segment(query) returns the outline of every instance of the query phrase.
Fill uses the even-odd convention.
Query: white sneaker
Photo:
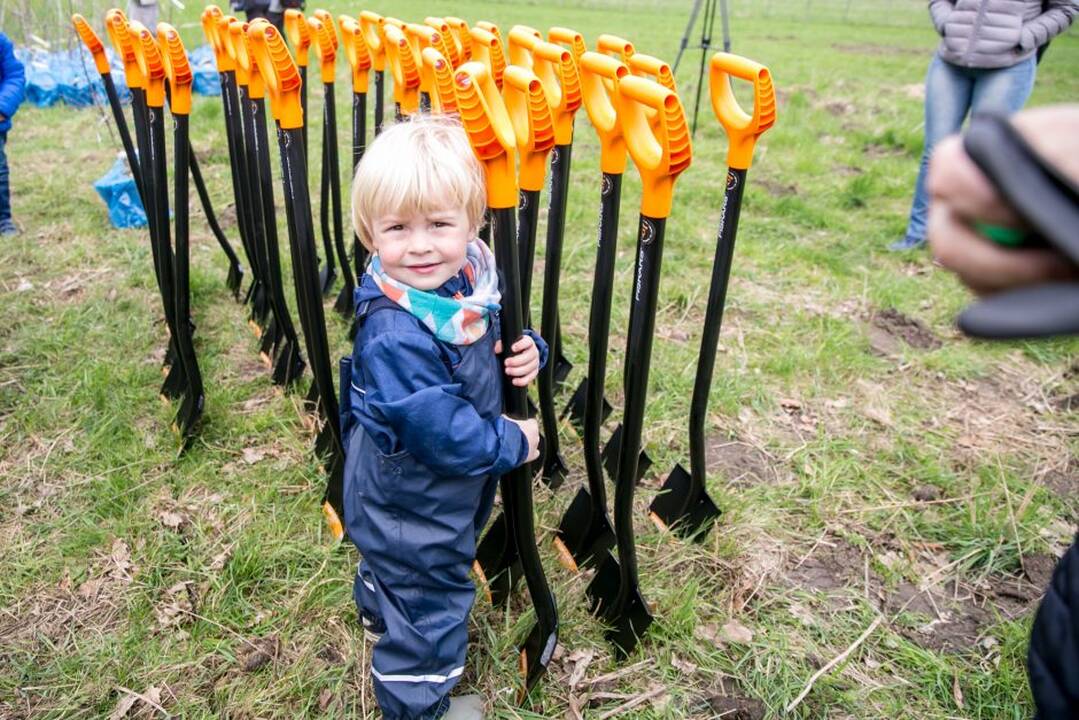
[[[473,694],[469,694],[450,698],[450,703],[449,708],[442,720],[483,720],[484,716],[484,705],[483,700],[479,695]]]

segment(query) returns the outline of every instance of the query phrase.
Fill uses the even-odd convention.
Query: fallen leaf
[[[681,672],[686,675],[692,675],[698,670],[698,666],[691,662],[680,658],[676,655],[672,655],[671,662],[672,666]]]
[[[958,708],[961,710],[965,709],[964,697],[959,682],[958,674],[953,674],[952,692],[953,698]]]
[[[698,625],[694,631],[694,636],[702,640],[716,644],[720,642],[718,629],[714,625],[708,624],[710,625]]]
[[[213,571],[220,571],[225,567],[232,555],[232,548],[229,546],[213,557],[209,565],[209,569]]]
[[[321,692],[318,699],[318,707],[321,712],[326,712],[334,700],[334,696],[332,690],[328,688],[324,688]]]
[[[267,451],[263,448],[244,448],[242,451],[242,457],[245,464],[254,464],[264,459]]]
[[[743,644],[748,644],[753,640],[754,632],[736,620],[731,619],[721,628],[720,637],[724,641]]]
[[[280,642],[277,635],[271,635],[264,638],[257,638],[245,643],[246,653],[241,660],[241,667],[244,672],[254,672],[276,658],[280,649]]]
[[[590,649],[575,650],[568,658],[568,662],[572,662],[574,666],[567,683],[571,690],[575,689],[584,677],[590,663],[595,655],[594,650]]]
[[[178,513],[170,510],[165,510],[158,513],[158,520],[167,528],[176,531],[186,524],[187,521],[185,517]]]
[[[193,581],[182,581],[166,590],[166,601],[154,609],[155,616],[161,629],[174,628],[191,621],[192,615],[196,610],[195,604],[196,594]]]
[[[124,693],[117,705],[109,716],[109,720],[121,720],[126,717],[132,708],[138,701],[138,697],[132,694]]]
[[[801,622],[804,626],[812,626],[817,624],[817,619],[809,608],[799,603],[791,603],[789,607],[789,611],[792,616]]]

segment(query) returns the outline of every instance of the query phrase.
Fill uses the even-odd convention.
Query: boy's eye
[[[403,229],[403,224],[394,224],[394,225],[386,227],[383,232],[394,232],[399,231]]]
[[[433,221],[433,226],[437,228],[448,227],[450,226],[450,223],[445,221]]]

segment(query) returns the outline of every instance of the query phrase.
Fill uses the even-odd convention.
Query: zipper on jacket
[[[983,0],[979,4],[978,10],[972,28],[970,37],[968,41],[968,46],[965,51],[962,60],[964,66],[972,67],[971,57],[974,52],[977,45],[977,40],[981,25],[989,3],[988,0]]]

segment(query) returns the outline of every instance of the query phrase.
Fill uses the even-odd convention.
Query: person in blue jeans
[[[7,135],[12,126],[12,118],[25,97],[25,76],[23,64],[15,57],[12,41],[0,31],[0,235],[7,236],[18,234],[18,229],[12,218],[10,195],[9,172],[6,151]]]
[[[521,420],[502,415],[502,380],[524,387],[535,378],[546,359],[547,344],[530,331],[511,341],[509,358],[499,363],[498,316],[502,291],[492,251],[476,236],[483,219],[486,193],[483,173],[458,119],[422,115],[385,130],[367,150],[357,170],[352,189],[353,225],[372,257],[355,293],[358,327],[352,358],[342,360],[342,436],[345,444],[344,511],[347,533],[363,556],[354,583],[354,595],[366,636],[375,641],[370,676],[385,720],[483,720],[483,699],[476,695],[449,696],[463,673],[468,639],[468,618],[476,593],[470,574],[478,539],[491,512],[499,476],[538,457],[539,429],[535,419]]]
[[[929,10],[934,26],[941,37],[941,42],[931,61],[925,83],[925,143],[906,232],[902,239],[889,246],[893,250],[910,250],[925,247],[929,200],[926,183],[929,156],[940,140],[959,131],[968,114],[989,111],[1012,114],[1022,109],[1030,95],[1035,81],[1038,49],[1067,28],[1079,12],[1079,0],[929,0]]]

